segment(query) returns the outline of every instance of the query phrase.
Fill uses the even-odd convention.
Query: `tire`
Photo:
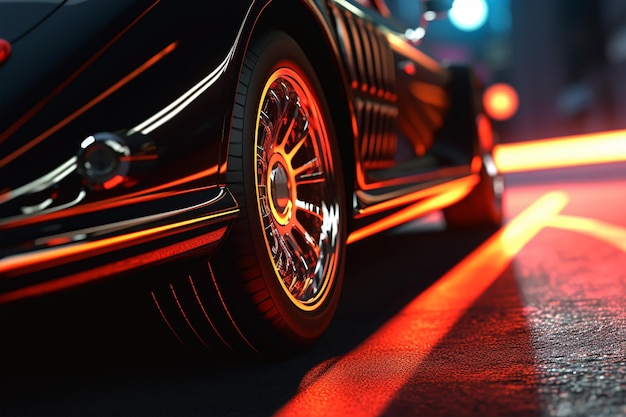
[[[489,121],[482,115],[475,119],[478,123],[482,124],[482,128],[477,130],[479,154],[482,160],[479,176],[479,182],[475,187],[465,198],[443,210],[444,217],[448,228],[452,229],[473,228],[490,230],[499,228],[503,221],[503,204],[502,199],[504,187],[504,178],[499,172],[492,157],[493,137]]]
[[[309,61],[294,39],[281,32],[271,32],[250,44],[239,80],[230,138],[226,183],[240,205],[240,215],[233,225],[228,238],[210,262],[201,264],[153,293],[156,304],[169,327],[184,344],[206,349],[268,355],[299,351],[317,341],[328,327],[336,310],[342,286],[346,233],[346,200],[338,148],[330,113],[321,85]]]
[[[486,229],[496,229],[500,227],[503,221],[502,198],[503,181],[502,176],[498,174],[495,175],[489,174],[484,162],[479,175],[479,182],[471,192],[462,200],[448,207],[443,210],[445,220],[448,228],[453,229],[469,228]]]

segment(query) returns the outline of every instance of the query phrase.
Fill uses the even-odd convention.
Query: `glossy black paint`
[[[66,4],[28,35],[14,44],[12,57],[2,68],[3,85],[2,104],[2,169],[9,169],[4,177],[10,189],[45,174],[75,154],[81,141],[89,135],[101,131],[128,131],[170,104],[205,77],[225,59],[241,24],[247,5],[242,2],[238,9],[233,2],[232,15],[222,15],[223,26],[203,25],[213,8],[205,3],[192,1],[182,7],[178,3],[151,1],[120,1],[114,2],[86,1]],[[184,112],[153,135],[158,144],[160,158],[171,159],[184,152],[182,144],[189,143],[205,147],[221,138],[226,110],[209,109],[212,102],[233,101],[226,93],[234,81],[236,71],[225,71],[212,88]],[[35,143],[30,152],[36,153],[38,165],[3,161],[29,143]],[[216,150],[206,150],[205,168],[217,163]],[[207,53],[199,53],[204,45]],[[207,27],[204,33],[197,29]],[[176,73],[176,82],[170,80]]]
[[[0,70],[2,80],[0,152],[2,190],[17,190],[57,171],[56,177],[13,198],[5,192],[2,207],[2,255],[4,259],[20,254],[33,254],[45,248],[55,249],[77,240],[81,244],[186,220],[200,218],[223,212],[231,213],[196,223],[194,235],[221,230],[213,239],[222,237],[229,220],[236,214],[236,204],[227,192],[218,187],[219,165],[224,152],[223,131],[230,118],[229,104],[217,108],[213,103],[232,103],[232,86],[236,79],[236,71],[227,66],[215,76],[210,87],[203,80],[228,57],[248,8],[247,2],[232,2],[228,12],[222,13],[218,23],[210,26],[204,24],[215,10],[208,3],[191,1],[186,4],[153,1],[75,2],[70,1],[13,44],[13,54]],[[85,183],[78,169],[67,168],[63,175],[57,170],[77,155],[84,139],[99,132],[117,132],[123,137],[133,136],[139,147],[149,143],[156,148],[150,152],[140,150],[138,161],[129,163],[139,175],[126,178],[124,183],[110,190],[99,190]],[[188,226],[174,236],[153,237],[152,246],[143,244],[138,252],[129,250],[128,243],[114,244],[94,258],[87,250],[56,265],[30,260],[25,268],[5,267],[2,271],[2,292],[78,274],[82,269],[103,268],[109,272],[118,272],[106,265],[162,247],[190,240]],[[147,135],[128,131],[169,106],[197,84],[208,90],[196,99],[173,108],[178,113]],[[50,199],[54,201],[47,208],[29,216],[21,212],[21,207],[33,207]],[[145,153],[154,154],[149,167],[143,167]],[[137,222],[132,219],[158,215],[164,218]],[[89,279],[105,276],[104,272],[94,272]],[[119,227],[120,222],[132,222],[129,226]],[[8,279],[26,274],[27,278]],[[193,208],[203,202],[205,208]],[[183,194],[174,190],[190,190]]]
[[[66,1],[44,5],[36,1],[40,18],[29,17],[0,36],[12,42],[13,54],[0,68],[0,229],[0,302],[7,302],[69,287],[187,255],[212,255],[239,210],[223,178],[236,83],[248,41],[267,28],[279,28],[293,35],[307,52],[323,84],[334,116],[346,175],[349,201],[355,200],[353,229],[420,200],[401,197],[448,181],[473,175],[470,165],[477,145],[475,137],[434,138],[435,143],[455,152],[421,158],[399,156],[394,127],[398,117],[398,96],[414,82],[429,83],[447,98],[448,71],[409,45],[389,45],[389,33],[401,34],[397,23],[351,1],[228,0],[223,2],[168,0]],[[131,168],[98,184],[81,176],[81,145],[90,135],[115,134],[130,151],[124,160]],[[444,121],[447,107],[425,109],[410,116],[421,120],[433,134]],[[26,2],[0,2],[0,14],[14,7],[16,19],[27,16],[19,10]],[[359,211],[381,203],[390,203],[370,218]],[[413,73],[404,70],[406,62],[418,69]],[[429,107],[418,98],[414,104]]]

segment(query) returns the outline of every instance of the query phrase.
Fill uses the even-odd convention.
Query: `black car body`
[[[301,347],[317,339],[328,325],[340,294],[345,245],[442,208],[450,225],[499,225],[501,180],[490,157],[493,144],[487,119],[480,112],[479,88],[468,67],[442,65],[422,53],[380,0],[367,5],[351,0],[230,0],[226,1],[164,0],[59,0],[55,2],[20,1],[0,3],[0,35],[12,49],[0,66],[0,303],[7,304],[163,265],[147,292],[167,326],[186,344],[261,352],[280,346]],[[414,1],[425,10],[439,3]]]

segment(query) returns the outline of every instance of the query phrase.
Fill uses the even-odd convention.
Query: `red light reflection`
[[[390,405],[396,394],[408,381],[432,350],[446,335],[472,305],[496,280],[507,268],[514,256],[567,204],[568,198],[564,193],[553,192],[544,195],[445,275],[436,283],[416,298],[391,320],[354,350],[334,363],[316,380],[306,387],[281,409],[277,412],[276,416],[298,415],[303,409],[307,416],[378,416]],[[445,312],[434,325],[424,314],[413,313],[434,310]]]
[[[73,73],[50,94],[41,101],[25,114],[6,130],[0,134],[0,143],[4,142],[11,135],[25,123],[29,120],[51,101],[59,92],[63,90],[87,68],[127,32],[159,3],[155,1],[139,16],[115,36],[102,48]],[[0,159],[0,167],[14,159],[15,157]]]
[[[111,189],[120,184],[124,181],[124,177],[121,175],[116,175],[104,183],[103,186],[104,189]]]
[[[177,46],[177,42],[173,42],[143,64],[77,110],[18,149],[10,154],[0,159],[0,167],[5,166],[55,133],[124,86],[158,62],[165,56],[173,51]],[[5,131],[0,134],[0,144],[4,141],[51,101],[53,97],[82,72],[83,68],[70,77],[49,96],[40,102]]]
[[[11,54],[12,49],[11,45],[8,41],[4,39],[0,39],[0,65],[4,63],[9,57]]]

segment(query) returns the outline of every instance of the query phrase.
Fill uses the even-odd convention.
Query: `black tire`
[[[479,181],[475,187],[465,198],[443,210],[444,216],[449,229],[459,229],[470,228],[492,230],[499,228],[502,224],[503,218],[502,200],[504,184],[503,178],[493,160],[493,151],[496,140],[492,130],[490,121],[483,112],[482,103],[482,86],[471,67],[453,65],[448,68],[452,77],[451,88],[452,102],[452,119],[450,137],[456,140],[463,140],[464,151],[473,156],[472,166],[478,157],[481,165],[478,175]]]
[[[226,183],[239,203],[241,212],[224,244],[209,265],[205,263],[152,293],[160,312],[170,328],[186,345],[212,349],[268,355],[296,352],[318,340],[328,326],[335,312],[342,286],[346,233],[346,200],[339,154],[331,116],[321,85],[307,57],[294,39],[281,32],[273,32],[254,40],[247,52],[239,82],[230,138]]]
[[[504,187],[504,180],[493,159],[492,154],[493,138],[489,121],[482,115],[474,119],[483,124],[482,129],[477,129],[476,134],[479,138],[477,146],[482,163],[479,174],[479,182],[475,187],[465,198],[443,210],[444,217],[448,228],[453,229],[471,228],[484,229],[498,229],[503,223],[503,203],[502,199]],[[490,144],[489,149],[485,149],[484,143]],[[489,138],[480,138],[480,135],[489,135]]]
[[[448,228],[455,229],[468,228],[491,229],[496,229],[500,227],[503,221],[502,198],[502,188],[503,180],[501,175],[493,176],[488,173],[486,168],[482,167],[479,175],[480,181],[473,190],[462,200],[453,205],[448,207],[443,210],[445,220]]]

